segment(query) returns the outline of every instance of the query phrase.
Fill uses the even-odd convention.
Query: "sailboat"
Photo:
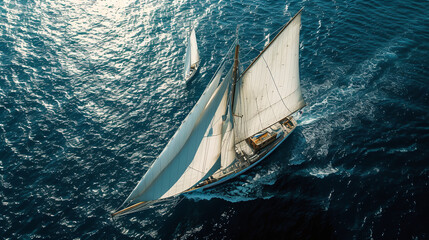
[[[196,29],[192,28],[188,36],[188,40],[185,57],[184,77],[185,81],[187,81],[194,77],[199,67],[200,61],[199,51],[198,49],[196,37],[195,30]]]
[[[293,115],[306,105],[301,92],[299,72],[299,35],[301,24],[301,9],[289,22],[284,25],[276,36],[259,54],[243,72],[239,73],[239,48],[237,39],[232,46],[198,101],[164,149],[137,185],[118,210],[111,216],[119,216],[145,209],[157,202],[172,198],[180,194],[215,186],[237,176],[250,169],[264,159],[272,152],[296,129],[297,123]],[[225,72],[227,64],[233,65]],[[226,57],[231,54],[231,58]]]

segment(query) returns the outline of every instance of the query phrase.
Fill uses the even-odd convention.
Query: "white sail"
[[[195,31],[193,28],[190,35],[190,41],[189,39],[190,45],[190,54],[191,52],[190,61],[191,67],[196,65],[200,60],[200,58],[197,43]]]
[[[191,65],[191,44],[189,40],[187,46],[186,50],[185,59],[185,60],[184,64],[185,62],[184,73],[184,78],[186,78],[189,73]]]
[[[237,143],[268,127],[296,111],[305,106],[301,92],[299,74],[299,35],[301,23],[301,10],[280,32],[243,74],[241,78],[237,83],[235,96],[234,113],[235,143]]]
[[[161,199],[176,195],[185,191],[206,178],[219,169],[220,165],[219,162],[221,143],[222,116],[226,109],[226,89],[228,85],[228,81],[223,81],[216,90],[209,102],[204,109],[199,120],[195,125],[190,136],[186,141],[184,145],[170,163],[161,170],[156,177],[156,181],[154,181],[150,184],[132,200],[140,202]]]
[[[201,120],[195,128],[186,145],[176,157],[174,161],[165,171],[164,177],[158,180],[167,179],[175,184],[160,198],[164,198],[176,195],[192,187],[196,184],[205,179],[211,175],[220,168],[221,139],[222,123],[222,116],[226,110],[227,94],[226,90],[229,82],[225,79],[214,94],[207,106]],[[160,182],[152,186],[152,191],[159,191],[161,186],[165,186]],[[147,190],[149,195],[151,189]],[[184,170],[183,173],[179,169]]]
[[[176,160],[179,153],[187,151],[188,147],[197,143],[190,139],[194,133],[195,134],[198,127],[198,123],[203,124],[207,119],[207,114],[211,113],[207,109],[210,104],[208,104],[219,83],[225,64],[220,69],[202,95],[197,103],[182,123],[182,124],[161,153],[125,201],[124,203],[130,203],[138,201],[153,200],[157,199],[163,196],[177,179],[172,178],[170,179],[164,175],[166,168],[172,165],[173,160]],[[153,190],[153,186],[160,186],[159,190]],[[181,166],[187,167],[189,164],[184,163]],[[168,180],[162,180],[165,176]],[[214,116],[212,114],[210,120]],[[209,125],[210,121],[207,122]]]

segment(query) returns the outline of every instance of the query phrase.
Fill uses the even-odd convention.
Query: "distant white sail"
[[[169,178],[163,174],[168,172],[166,169],[177,157],[180,152],[186,151],[186,147],[197,143],[190,141],[191,135],[196,133],[197,123],[202,121],[203,117],[211,113],[205,108],[208,108],[208,103],[218,86],[224,68],[224,64],[220,69],[213,79],[210,85],[206,89],[197,103],[191,111],[170,141],[140,181],[124,203],[132,203],[138,201],[155,200],[164,196],[176,180],[177,176]],[[181,166],[187,167],[190,164],[183,163]],[[151,186],[159,186],[159,189],[155,189]],[[167,177],[165,181],[161,179]],[[210,120],[206,123],[209,124]],[[210,119],[213,117],[213,113]],[[159,182],[162,182],[161,186]]]
[[[237,83],[236,89],[234,112],[235,142],[237,143],[268,127],[296,111],[305,106],[301,91],[299,73],[299,35],[301,23],[301,12],[299,12],[280,32],[276,37],[249,67],[243,74],[241,78]]]
[[[196,65],[200,60],[199,52],[198,49],[196,36],[195,31],[193,28],[190,35],[190,53],[191,51],[190,63],[191,67]]]

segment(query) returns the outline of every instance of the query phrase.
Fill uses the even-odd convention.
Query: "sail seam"
[[[265,38],[261,40],[261,41],[254,45],[247,48],[241,48],[244,49],[251,49],[244,55],[245,56],[241,58],[245,59],[251,52],[251,51],[256,50],[257,52],[256,46],[257,46],[263,42],[266,41],[267,37],[263,37]],[[283,25],[277,29],[276,30],[271,32],[272,33],[268,33],[268,39],[272,34],[273,36],[275,32],[276,33],[284,27],[284,25]],[[252,59],[249,60],[245,62],[243,62],[243,64],[248,62],[252,62],[254,60]],[[259,52],[263,52],[261,51],[263,50],[259,51]]]
[[[262,120],[260,114],[258,114],[260,125],[263,126]],[[257,96],[255,99],[256,108],[259,109]]]
[[[277,101],[273,104],[271,105],[274,105],[280,102],[281,101],[282,101],[290,96],[296,92],[299,88],[296,89],[290,94],[278,101]],[[268,109],[268,107],[263,109],[262,110],[257,112],[258,113],[254,115],[250,118],[248,119],[252,119],[257,115],[258,115],[264,111]],[[289,108],[287,109],[291,112]]]
[[[283,98],[282,97],[282,96],[274,79],[274,75],[273,77],[270,67],[269,68],[268,64],[265,59],[264,56],[261,56],[261,57],[265,63],[266,66],[269,72],[274,85],[277,91],[277,92],[279,95],[283,104],[290,113],[290,110],[286,105]],[[272,105],[269,106],[272,107]]]
[[[206,174],[204,172],[194,168],[191,166],[190,166],[187,168],[194,170],[203,174]]]

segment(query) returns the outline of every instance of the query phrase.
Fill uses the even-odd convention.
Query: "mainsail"
[[[269,44],[244,72],[237,83],[235,95],[234,114],[235,142],[238,143],[279,121],[305,106],[301,91],[299,75],[299,35],[301,24],[301,11],[299,11],[280,31],[273,41]]]

